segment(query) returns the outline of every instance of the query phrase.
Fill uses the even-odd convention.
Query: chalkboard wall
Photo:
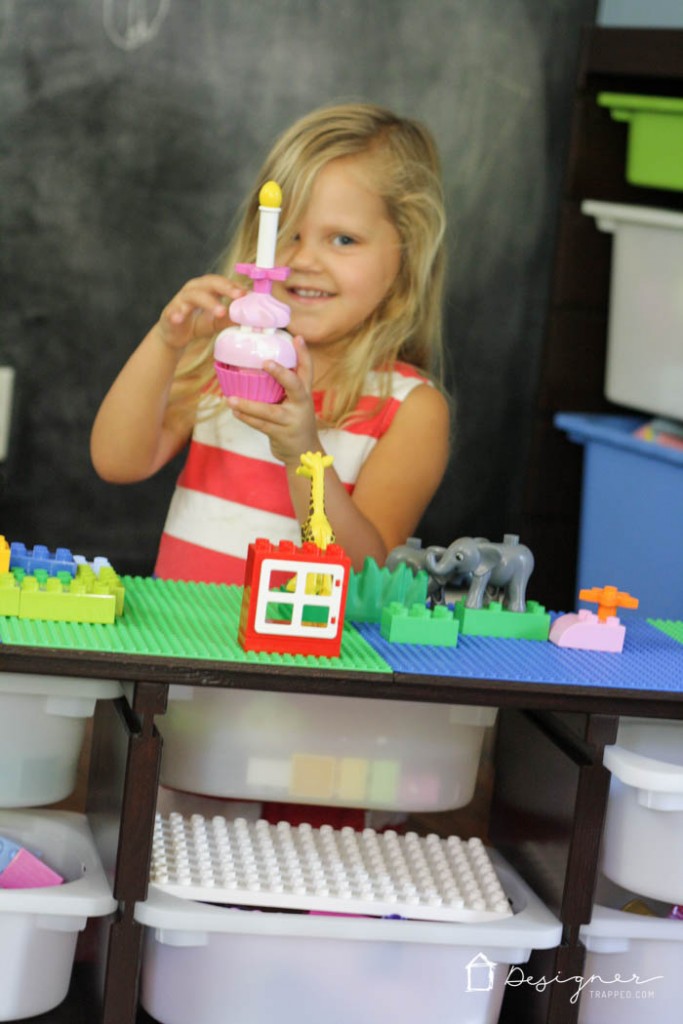
[[[425,121],[437,137],[442,152],[449,213],[450,266],[446,312],[450,385],[457,399],[454,452],[448,474],[420,529],[426,542],[447,542],[460,533],[525,532],[519,511],[545,313],[580,27],[595,18],[592,0],[17,0],[0,0],[0,206],[1,282],[0,365],[15,366],[17,379],[9,458],[2,470],[0,532],[11,540],[69,547],[88,556],[105,553],[120,571],[149,573],[179,462],[144,484],[118,488],[97,480],[88,460],[88,433],[99,402],[119,367],[183,281],[213,267],[225,244],[238,204],[275,135],[296,117],[322,102],[353,98],[373,100]]]

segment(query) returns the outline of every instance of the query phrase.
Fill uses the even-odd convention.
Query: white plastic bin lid
[[[47,675],[24,673],[2,672],[0,676],[0,694],[5,693],[29,695],[68,697],[85,697],[95,699],[114,699],[122,696],[123,692],[120,682],[108,679],[98,679],[85,677]]]
[[[615,909],[596,904],[593,908],[591,922],[580,927],[580,938],[584,942],[589,939],[614,940],[631,940],[635,939],[676,941],[683,942],[683,928],[680,921]],[[588,943],[588,948],[592,948],[593,944]]]
[[[621,781],[630,786],[643,790],[650,790],[683,795],[683,767],[669,762],[659,760],[637,753],[617,744],[605,747],[603,761],[606,768]]]
[[[34,913],[42,916],[51,915],[88,917],[103,916],[113,912],[117,906],[100,860],[87,820],[84,815],[68,812],[42,810],[38,812],[0,810],[0,834],[23,845],[66,879],[62,885],[29,889],[5,889],[0,892],[0,913]]]
[[[666,228],[683,231],[683,213],[657,208],[633,205],[612,203],[593,200],[584,200],[581,205],[581,211],[586,215],[594,217],[599,229],[608,233],[614,233],[620,225],[641,225],[653,227]]]

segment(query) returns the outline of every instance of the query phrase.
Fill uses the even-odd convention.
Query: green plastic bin
[[[632,185],[677,190],[683,190],[683,98],[624,94],[605,92],[597,94],[598,105],[609,108],[613,119],[629,124],[626,170],[626,180]]]

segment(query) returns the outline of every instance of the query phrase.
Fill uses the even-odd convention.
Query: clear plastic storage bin
[[[87,721],[93,715],[97,699],[113,699],[123,695],[119,682],[73,677],[44,676],[3,672],[0,676],[0,807],[26,807],[49,804],[67,798],[76,786],[76,773]]]
[[[473,796],[485,730],[495,722],[496,709],[302,694],[286,694],[171,686],[167,714],[156,721],[164,739],[161,778],[163,786],[200,794],[255,801],[268,800],[346,807],[408,811],[444,810],[466,805]]]
[[[34,812],[0,811],[0,835],[13,840],[34,854],[40,854],[47,864],[65,879],[64,884],[42,888],[0,890],[0,962],[2,966],[2,983],[0,987],[0,1021],[12,1021],[46,1013],[63,1001],[68,991],[78,934],[85,928],[88,918],[105,916],[113,912],[117,905],[105,876],[85,816],[63,812],[46,811]]]
[[[683,722],[621,718],[616,744],[604,748],[604,763],[612,775],[603,839],[602,870],[608,878],[624,888],[644,896],[672,903],[683,903]]]
[[[494,1024],[498,1019],[509,965],[527,961],[533,949],[552,948],[560,941],[561,925],[508,865],[497,859],[495,868],[514,909],[513,915],[496,922],[458,924],[345,916],[253,911],[214,906],[174,897],[151,886],[148,901],[136,905],[135,918],[146,926],[141,983],[141,1004],[160,1024],[223,1024],[227,1021],[271,1024],[275,1016],[280,1024],[372,1024],[389,1019],[394,1024],[457,1021],[469,1024]]]
[[[650,916],[622,910],[635,895],[616,886],[605,885],[603,880],[598,889],[598,901],[594,907],[590,924],[580,927],[580,937],[587,951],[582,976],[586,984],[580,998],[578,1023],[586,1024],[680,1024],[683,1001],[683,974],[680,969],[683,958],[683,921],[667,919],[668,905],[649,900],[647,905],[657,916]]]
[[[613,235],[605,393],[609,400],[654,414],[683,421],[683,288],[683,213],[669,210],[600,202],[589,200],[582,203],[582,212],[596,218],[598,228]]]

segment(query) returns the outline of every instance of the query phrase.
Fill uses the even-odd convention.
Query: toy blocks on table
[[[35,545],[30,551],[22,542],[12,542],[10,550],[10,569],[21,569],[28,574],[32,574],[39,570],[47,572],[50,576],[54,576],[61,572],[68,572],[72,577],[76,575],[76,561],[70,550],[66,548],[57,548],[53,554],[45,545]]]
[[[618,608],[636,609],[639,604],[638,599],[627,593],[620,591],[613,585],[607,585],[603,587],[582,588],[579,593],[579,598],[585,601],[598,604],[597,616],[601,622],[605,622],[609,619],[616,617]]]
[[[492,601],[485,608],[467,608],[462,600],[454,605],[454,611],[462,635],[488,637],[547,641],[550,628],[550,615],[541,604],[531,600],[526,602],[526,612],[516,612],[505,609],[500,601]]]
[[[442,605],[438,605],[431,609],[419,604],[413,604],[409,609],[398,602],[394,602],[381,611],[380,631],[383,638],[393,643],[416,644],[435,646],[457,646],[459,626],[452,610]]]
[[[74,577],[65,571],[52,576],[45,570],[36,570],[34,574],[28,575],[22,569],[0,574],[0,615],[37,620],[110,624],[123,612],[124,590],[121,580],[111,567],[101,570],[98,576],[88,565],[80,565]]]
[[[276,546],[262,538],[249,545],[238,633],[239,643],[245,651],[337,657],[340,651],[350,566],[350,559],[337,544],[330,544],[323,552],[314,543],[306,543],[299,547],[288,541],[281,542]]]
[[[626,629],[615,615],[601,621],[596,613],[583,609],[577,612],[559,616],[553,623],[548,637],[551,642],[562,648],[619,653],[623,650]]]

